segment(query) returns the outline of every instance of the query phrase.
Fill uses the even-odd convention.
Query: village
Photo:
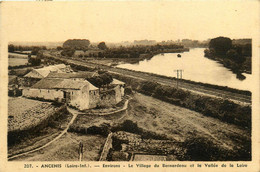
[[[123,82],[114,78],[105,71],[100,70],[92,71],[79,71],[75,72],[69,65],[61,64],[54,64],[52,65],[43,65],[31,68],[22,68],[10,70],[8,91],[9,97],[9,110],[8,125],[9,130],[8,134],[9,144],[9,160],[16,159],[30,153],[36,152],[45,145],[63,136],[68,132],[72,132],[95,135],[101,135],[103,142],[98,149],[99,155],[96,155],[99,161],[105,161],[109,160],[118,161],[149,160],[173,160],[177,158],[168,155],[174,148],[170,146],[175,142],[164,140],[156,140],[150,139],[158,136],[138,128],[132,121],[126,120],[119,123],[122,118],[127,115],[128,102],[131,98],[132,91],[128,87],[128,95],[125,95],[126,84]],[[137,129],[137,133],[141,132],[152,136],[145,139],[141,139],[141,135],[128,133],[128,129],[133,130]],[[95,125],[95,120],[104,117],[106,122]],[[83,149],[75,158],[83,159]],[[78,149],[85,144],[81,140]],[[152,149],[148,144],[156,145]],[[41,132],[46,129],[51,133]],[[88,121],[91,116],[96,119]],[[115,146],[111,142],[118,142]],[[15,110],[18,103],[19,109]],[[107,136],[106,141],[102,136]],[[55,126],[50,127],[50,123]],[[35,140],[37,142],[32,144]],[[24,146],[22,142],[25,142]],[[130,142],[127,144],[123,143]]]
[[[59,64],[36,69],[34,69],[23,77],[27,80],[27,82],[33,83],[30,87],[21,87],[18,90],[22,92],[22,97],[52,101],[63,103],[76,108],[80,110],[84,110],[94,108],[98,106],[111,106],[119,103],[124,95],[124,90],[125,84],[118,80],[111,78],[110,77],[111,81],[108,86],[101,88],[101,89],[96,87],[87,80],[100,75],[96,72],[73,72],[71,68],[63,64]],[[16,89],[11,88],[17,88],[18,84],[14,82],[10,85],[10,93],[13,89],[13,95],[17,94],[16,93]],[[34,82],[38,80],[39,81],[35,83]]]
[[[181,106],[178,101],[182,100],[177,95],[184,95],[178,90],[173,103],[167,103],[167,99],[158,99],[155,91],[166,89],[159,85],[154,88],[154,83],[108,71],[98,65],[84,66],[60,60],[61,56],[41,56],[41,63],[35,66],[28,64],[9,68],[8,98],[8,161],[21,161],[25,160],[34,161],[59,161],[63,160],[78,161],[164,161],[236,159],[238,155],[241,159],[248,158],[248,152],[240,152],[239,149],[250,149],[248,144],[240,148],[235,147],[243,140],[248,140],[248,130],[240,129],[236,125],[224,122],[215,118],[207,117],[203,114]],[[232,135],[236,133],[237,140],[235,142],[232,138],[222,141],[227,135]],[[217,156],[211,154],[212,150],[219,152]],[[54,54],[59,51],[45,50]],[[218,133],[219,128],[223,129],[223,133]],[[227,149],[227,144],[234,149]],[[199,126],[208,128],[204,129]]]

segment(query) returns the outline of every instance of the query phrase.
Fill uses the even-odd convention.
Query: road
[[[98,64],[76,59],[65,59],[61,57],[52,56],[49,54],[45,53],[44,55],[47,57],[51,57],[59,60],[68,64],[72,64],[85,67],[92,68],[98,68],[106,70],[109,72],[121,75],[132,77],[149,81],[155,81],[161,84],[167,85],[170,86],[176,86],[178,81],[174,78],[169,78],[158,75],[156,75],[148,73],[129,70],[115,67]],[[180,88],[191,91],[191,92],[195,92],[199,94],[215,97],[227,99],[234,101],[238,103],[249,104],[251,104],[251,96],[239,93],[233,92],[227,90],[223,90],[218,88],[213,88],[209,86],[200,84],[195,82],[190,82],[183,80],[182,81],[178,83],[178,88]]]

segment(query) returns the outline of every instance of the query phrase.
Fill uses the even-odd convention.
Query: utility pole
[[[82,161],[83,153],[83,145],[81,141],[79,144],[79,152],[78,150],[79,156],[79,161]]]
[[[177,86],[176,86],[178,90],[179,80],[180,79],[182,79],[182,72],[185,71],[180,69],[178,70],[174,70],[174,72],[177,72],[177,76],[176,83]]]

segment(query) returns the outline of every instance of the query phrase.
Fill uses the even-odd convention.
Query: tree
[[[63,43],[63,48],[71,48],[77,50],[83,50],[88,48],[90,44],[90,41],[86,39],[70,39],[66,41]]]
[[[74,55],[75,51],[75,49],[69,48],[64,48],[62,52],[61,53],[62,56],[67,56],[72,57]]]
[[[107,73],[105,73],[101,74],[101,75],[86,79],[90,82],[90,83],[99,88],[106,85],[110,84],[113,80],[112,76],[111,75]]]
[[[60,46],[58,46],[57,49],[59,51],[64,49]]]
[[[40,65],[41,61],[41,59],[40,58],[36,56],[37,57],[33,57],[30,55],[28,55],[28,61],[31,65],[35,66]]]
[[[227,51],[231,49],[232,45],[232,40],[230,38],[224,37],[216,37],[218,38],[211,39],[211,41],[209,43],[209,48],[213,48],[215,51],[217,55],[226,55]]]
[[[239,64],[241,64],[246,60],[245,57],[240,54],[235,50],[234,49],[230,49],[227,53],[227,57],[230,58],[235,62]]]
[[[32,52],[31,50],[31,55],[37,55],[38,51],[39,53],[40,47],[33,47]]]
[[[11,45],[8,45],[8,52],[14,52],[15,50],[15,46],[13,44],[9,44]]]
[[[107,47],[105,43],[106,42],[101,42],[98,44],[98,48],[102,50],[108,49],[107,48]]]

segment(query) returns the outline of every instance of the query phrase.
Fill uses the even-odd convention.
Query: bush
[[[221,153],[220,149],[211,141],[206,138],[202,137],[198,137],[196,138],[188,138],[183,144],[183,146],[187,149],[185,153],[185,160],[192,161],[205,161],[222,160],[218,158],[220,157],[223,152]]]
[[[105,136],[107,136],[110,132],[110,125],[106,123],[103,123],[99,126],[92,126],[88,128],[87,129],[87,133],[90,134],[99,134]]]
[[[75,49],[71,48],[64,48],[61,53],[62,56],[66,56],[71,57],[74,55],[75,51]]]

